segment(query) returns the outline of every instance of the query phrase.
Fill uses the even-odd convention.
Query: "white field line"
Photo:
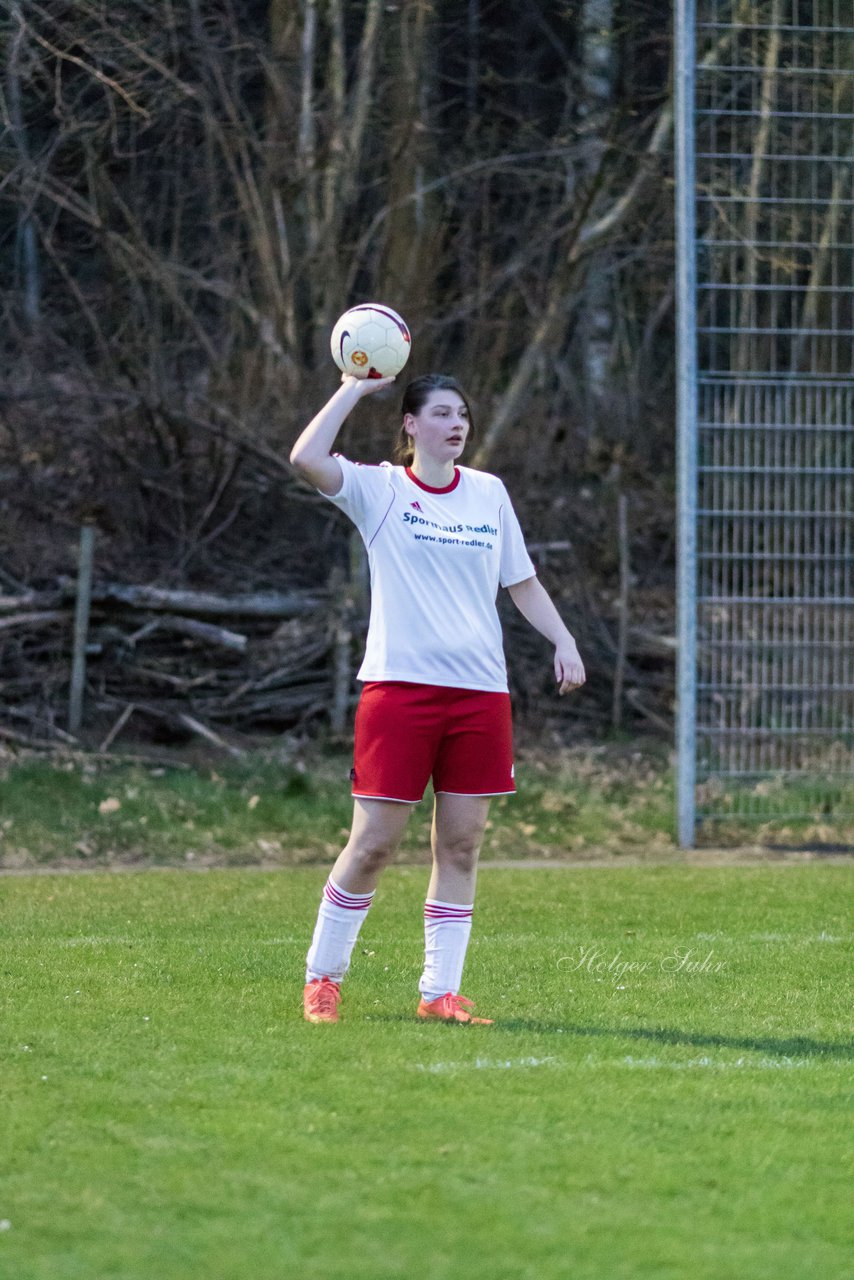
[[[68,937],[40,938],[22,937],[4,941],[3,945],[10,947],[35,946],[39,947],[48,946],[65,949],[91,946],[139,945],[148,940],[145,934],[135,936],[115,935],[84,935]],[[245,940],[244,945],[250,950],[256,946],[269,946],[292,945],[304,942],[305,938],[301,935],[260,939],[252,938]],[[198,944],[191,937],[185,945],[193,947]]]
[[[664,1060],[654,1057],[637,1058],[629,1054],[623,1058],[604,1061],[589,1054],[585,1064],[600,1070],[603,1066],[625,1067],[634,1070],[661,1070],[665,1071],[704,1070],[722,1071],[727,1070],[794,1070],[833,1066],[850,1068],[850,1064],[835,1059],[827,1060],[781,1057],[764,1057],[760,1059],[741,1057],[734,1059],[717,1059],[706,1055],[681,1062]]]
[[[452,1072],[462,1070],[501,1070],[538,1067],[546,1065],[559,1064],[559,1058],[548,1056],[544,1058],[526,1057],[515,1059],[496,1059],[479,1057],[470,1061],[419,1063],[413,1064],[416,1070],[432,1073]]]
[[[60,948],[91,947],[114,945],[137,945],[140,941],[140,937],[113,935],[106,936],[90,935],[78,935],[80,936],[33,939],[34,938],[15,939],[15,946],[24,943],[40,946],[49,945]]]
[[[835,935],[823,930],[817,934],[808,934],[769,932],[753,932],[742,937],[721,932],[698,932],[693,935],[697,941],[722,943],[753,942],[797,944],[830,943],[840,943],[854,941],[854,933]]]
[[[669,1062],[654,1058],[637,1058],[628,1055],[618,1063],[634,1069],[671,1070],[687,1070],[700,1068],[717,1070],[728,1069],[742,1069],[746,1067],[757,1069],[798,1069],[807,1067],[811,1064],[805,1059],[763,1059],[752,1061],[741,1058],[731,1061],[720,1061],[707,1056],[682,1062]]]
[[[848,943],[854,941],[854,933],[845,935],[832,935],[824,931],[815,935],[757,933],[738,938],[721,933],[694,933],[693,939],[704,942],[775,942],[800,945]],[[50,945],[63,948],[71,948],[84,946],[125,945],[139,942],[141,938],[122,935],[81,935],[70,937],[45,939],[21,938],[15,940],[15,945]],[[502,946],[536,941],[543,942],[543,934],[512,934],[502,932],[493,936],[485,936],[471,939],[470,946]],[[304,941],[303,935],[266,938],[256,938],[249,940],[249,945],[256,946],[292,945]]]
[[[415,1070],[432,1074],[448,1073],[479,1070],[514,1070],[548,1066],[566,1069],[590,1067],[600,1070],[608,1066],[634,1070],[671,1071],[721,1071],[734,1070],[783,1071],[835,1067],[850,1069],[850,1064],[840,1060],[825,1060],[783,1057],[720,1059],[706,1055],[682,1061],[670,1061],[655,1057],[636,1057],[629,1055],[615,1059],[603,1059],[590,1055],[580,1062],[572,1062],[554,1056],[507,1059],[477,1057],[469,1061],[443,1061],[412,1064]]]

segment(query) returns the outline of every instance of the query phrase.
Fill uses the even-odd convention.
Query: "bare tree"
[[[82,514],[100,520],[99,569],[113,579],[213,591],[313,585],[319,543],[343,564],[346,541],[334,514],[296,480],[284,461],[287,443],[334,380],[327,335],[339,310],[369,296],[388,300],[408,318],[414,335],[411,373],[449,368],[473,387],[482,424],[475,465],[494,463],[512,472],[531,538],[546,540],[572,510],[577,575],[618,573],[601,553],[610,533],[583,493],[605,481],[615,456],[584,454],[588,418],[583,391],[646,407],[645,430],[634,445],[636,472],[657,485],[670,442],[668,351],[670,228],[666,154],[672,119],[667,83],[667,39],[621,0],[590,0],[580,8],[536,4],[506,12],[469,0],[384,5],[380,0],[214,0],[178,5],[149,0],[107,6],[98,0],[32,0],[7,6],[0,197],[0,253],[20,262],[19,286],[3,297],[0,459],[5,477],[0,554],[10,581],[48,585],[70,568],[68,550]],[[343,446],[372,461],[386,453],[395,415],[379,401],[343,430]],[[669,557],[666,510],[651,502],[648,541]],[[642,536],[642,503],[633,503],[632,536]],[[663,33],[669,9],[655,5]]]

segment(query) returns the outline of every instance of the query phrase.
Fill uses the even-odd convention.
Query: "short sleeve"
[[[334,495],[322,494],[342,511],[353,521],[367,543],[383,519],[393,498],[390,482],[390,469],[387,463],[375,466],[356,463],[337,453],[333,455],[338,461],[342,471],[343,481],[341,489]]]
[[[536,575],[536,569],[528,553],[521,528],[510,498],[502,483],[502,499],[499,516],[501,535],[501,551],[499,577],[500,585],[506,588]]]

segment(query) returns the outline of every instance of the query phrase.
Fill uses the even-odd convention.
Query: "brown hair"
[[[454,377],[431,372],[410,382],[404,390],[401,408],[402,415],[411,414],[416,416],[424,406],[432,392],[439,390],[448,390],[456,392],[462,399],[468,412],[469,426],[467,441],[474,439],[474,422],[470,403],[464,390]],[[402,425],[395,440],[392,452],[392,462],[399,465],[410,466],[414,457],[414,446],[411,437]]]

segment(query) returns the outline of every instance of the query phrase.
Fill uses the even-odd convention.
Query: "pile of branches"
[[[328,713],[335,700],[334,675],[345,664],[329,660],[341,641],[342,604],[331,601],[328,589],[222,597],[211,594],[100,582],[93,587],[86,655],[87,670],[85,716],[87,746],[92,744],[93,730],[100,749],[106,751],[135,716],[135,734],[175,740],[197,734],[235,754],[240,751],[224,734],[282,730]],[[55,590],[0,597],[0,667],[2,671],[3,721],[0,738],[38,747],[77,740],[66,730],[76,584],[63,580]],[[350,680],[349,668],[338,677]]]
[[[87,645],[83,732],[79,737],[67,731],[76,590],[75,581],[62,578],[54,589],[0,596],[0,689],[3,705],[0,739],[36,748],[78,743],[107,752],[122,734],[141,740],[179,744],[197,735],[230,754],[239,755],[248,739],[318,725],[334,735],[348,734],[359,687],[355,679],[368,621],[364,584],[337,566],[324,588],[228,595],[99,581],[92,589]],[[628,626],[621,649],[619,628],[604,621],[608,603],[561,600],[559,588],[553,588],[561,611],[572,623],[587,667],[588,685],[569,700],[556,699],[550,648],[502,595],[500,606],[506,639],[510,685],[520,726],[546,731],[597,733],[611,725],[669,732],[673,687],[673,642],[669,635],[670,596],[643,602],[644,622]]]

